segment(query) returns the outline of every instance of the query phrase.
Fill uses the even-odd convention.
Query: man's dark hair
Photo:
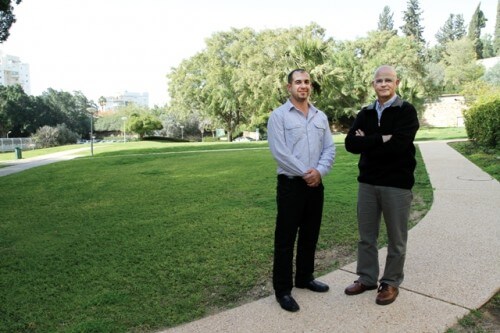
[[[293,80],[293,76],[295,72],[301,72],[299,73],[307,72],[306,70],[301,68],[299,68],[292,70],[288,75],[288,83],[291,84]]]

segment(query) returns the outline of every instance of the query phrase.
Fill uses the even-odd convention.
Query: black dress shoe
[[[315,292],[326,292],[329,290],[329,286],[319,281],[315,280],[312,280],[304,284],[296,284],[296,287],[299,288],[305,288]]]
[[[298,304],[291,295],[287,295],[279,296],[276,295],[276,298],[282,309],[287,310],[285,311],[295,312],[299,310],[300,308]]]

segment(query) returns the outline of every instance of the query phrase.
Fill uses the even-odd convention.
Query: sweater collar
[[[392,107],[394,106],[401,107],[403,103],[403,100],[398,96],[397,96],[393,103],[389,106]],[[376,110],[377,99],[375,101],[367,106],[366,109],[371,110]]]

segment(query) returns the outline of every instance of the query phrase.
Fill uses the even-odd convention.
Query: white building
[[[500,62],[500,56],[498,56],[494,57],[477,60],[477,64],[478,63],[484,66],[486,70],[488,70],[495,66],[496,64]]]
[[[14,56],[5,54],[0,50],[0,85],[8,86],[18,84],[22,87],[25,93],[29,95],[31,94],[30,79],[29,69],[29,65],[20,61],[19,57]]]
[[[116,110],[117,107],[122,106],[128,105],[129,103],[133,103],[137,105],[147,107],[149,104],[149,94],[146,92],[142,93],[130,92],[125,90],[125,91],[117,93],[115,96],[106,96],[106,104],[103,109],[106,111]]]

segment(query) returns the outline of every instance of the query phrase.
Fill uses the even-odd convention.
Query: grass
[[[147,142],[96,146],[95,156],[47,165],[2,178],[0,185],[0,250],[2,259],[0,263],[0,332],[148,332],[181,324],[271,293],[270,286],[275,209],[275,163],[264,143],[180,144]],[[354,253],[357,236],[355,212],[357,181],[357,156],[347,153],[336,137],[338,156],[333,171],[325,180],[326,193],[323,224],[318,249],[320,257],[318,271],[325,272],[342,264],[339,258]],[[428,209],[432,200],[432,190],[419,154],[412,223],[417,222]]]
[[[473,142],[468,141],[464,142],[454,142],[449,144],[459,152],[466,157],[472,162],[480,167],[484,171],[490,175],[497,180],[500,181],[500,148],[492,149],[494,148],[482,148]]]

